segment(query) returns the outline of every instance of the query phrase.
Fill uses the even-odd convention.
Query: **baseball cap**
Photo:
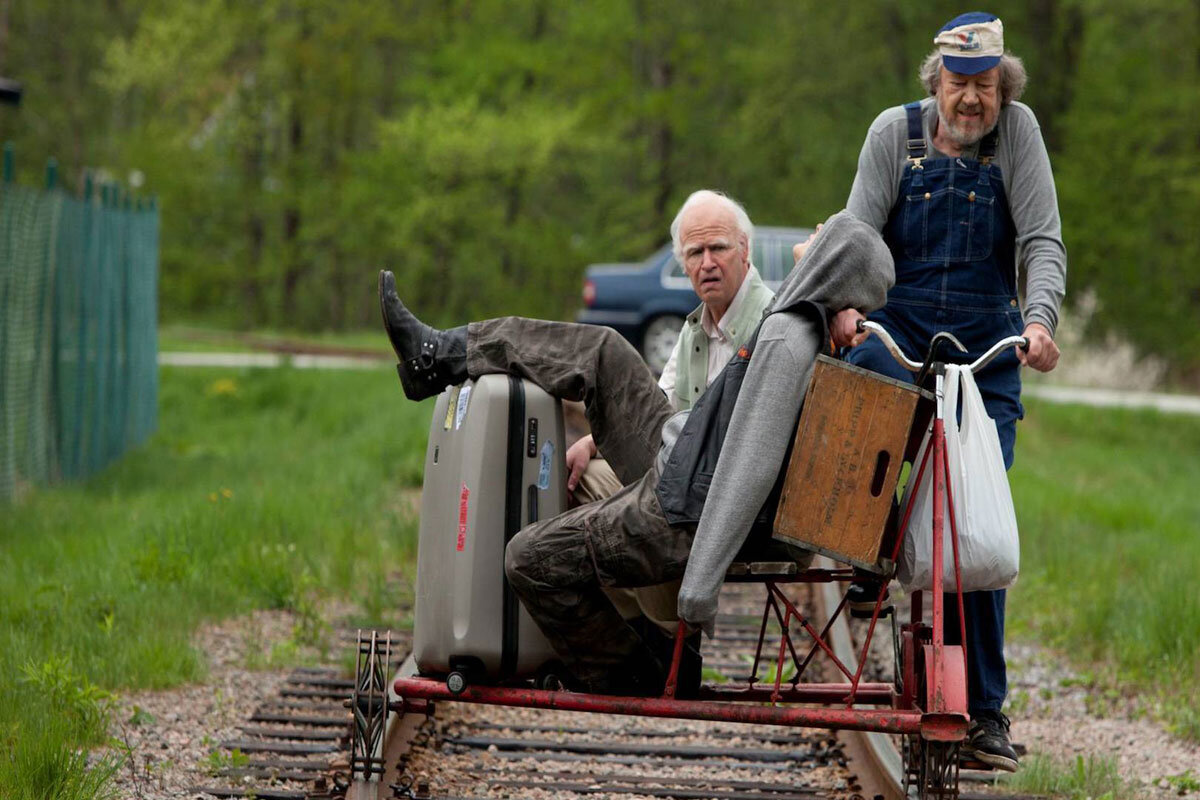
[[[968,12],[952,19],[940,29],[934,40],[942,57],[942,65],[954,73],[972,75],[997,66],[1004,51],[1002,21],[994,15],[984,12]]]

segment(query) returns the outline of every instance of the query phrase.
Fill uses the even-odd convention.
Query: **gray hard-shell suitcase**
[[[420,673],[434,676],[460,671],[475,680],[502,680],[532,676],[558,657],[509,587],[504,571],[505,544],[524,526],[566,510],[562,403],[529,381],[497,373],[448,389],[437,398],[426,456],[419,532],[413,653]]]

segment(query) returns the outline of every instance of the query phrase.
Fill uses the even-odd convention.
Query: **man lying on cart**
[[[768,545],[785,461],[816,356],[828,346],[827,318],[850,307],[866,314],[882,306],[893,280],[893,259],[879,232],[844,210],[828,219],[779,288],[758,329],[689,411],[675,412],[634,348],[609,328],[510,317],[481,321],[442,332],[422,323],[400,302],[391,272],[380,274],[380,295],[385,327],[399,359],[398,370],[405,395],[415,401],[438,394],[446,387],[496,372],[527,378],[555,397],[583,402],[595,441],[624,485],[615,495],[525,527],[507,546],[505,568],[510,584],[569,670],[575,688],[592,693],[643,696],[661,695],[672,653],[654,641],[647,642],[621,617],[603,591],[607,587],[641,587],[682,578],[678,614],[693,630],[712,633],[717,613],[717,597],[728,567],[745,545]],[[681,230],[680,250],[685,264],[733,255],[748,259],[749,239],[730,218]],[[694,640],[679,672],[678,696],[697,690],[701,673]]]

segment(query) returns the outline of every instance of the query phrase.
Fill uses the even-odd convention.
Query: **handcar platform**
[[[863,679],[872,641],[881,618],[888,579],[892,576],[914,504],[910,502],[903,512],[888,519],[887,530],[866,540],[867,560],[842,559],[858,567],[801,569],[797,563],[784,561],[746,561],[730,566],[725,582],[762,584],[764,591],[761,621],[749,676],[732,684],[704,684],[689,698],[676,697],[676,685],[687,629],[681,621],[676,632],[674,654],[664,692],[658,697],[609,696],[534,686],[528,681],[506,685],[472,685],[464,675],[398,677],[390,685],[397,699],[388,703],[375,640],[359,649],[360,664],[353,705],[357,722],[351,769],[357,775],[378,774],[378,732],[388,712],[426,714],[435,702],[460,702],[570,711],[879,732],[902,736],[906,785],[922,798],[957,797],[959,749],[968,731],[966,660],[964,648],[944,642],[944,592],[912,592],[909,620],[901,625],[891,613],[893,676],[891,683]],[[913,462],[914,440],[928,430],[932,443],[911,469],[919,486],[928,469],[932,483],[932,575],[943,575],[943,566],[956,576],[960,634],[965,641],[957,532],[953,503],[944,503],[951,490],[944,426],[943,387],[944,364],[934,361],[936,340],[924,365],[907,360],[883,328],[869,322],[859,324],[882,338],[896,359],[921,377],[931,375],[936,379],[935,408],[926,403],[910,411],[918,421],[911,437],[904,425],[895,458],[881,450],[873,468],[863,466],[875,504],[886,509],[894,500],[900,460]],[[793,584],[847,584],[864,575],[863,570],[877,574],[878,593],[853,669],[838,658],[830,642],[830,631],[849,603],[845,592],[826,620],[812,620],[784,589]],[[773,680],[764,686],[757,680],[769,625],[779,633]],[[851,415],[840,430],[856,432],[841,438],[853,447],[859,431],[876,432],[869,420]],[[999,342],[970,368],[977,371],[1004,348],[1025,344],[1019,336]],[[776,539],[795,539],[794,530],[804,520],[794,515],[783,521],[794,531],[779,535],[786,499],[776,520]],[[819,659],[833,682],[804,680]],[[803,414],[821,406],[813,400],[814,376]],[[931,594],[930,621],[924,620],[924,594]],[[943,554],[943,529],[948,531],[952,554]],[[837,421],[829,416],[818,421],[821,427],[836,427]],[[814,551],[836,555],[839,550],[818,545]],[[860,457],[857,464],[871,464],[874,451]],[[818,428],[805,432],[803,415],[796,441]],[[845,389],[844,397],[862,397],[857,390]],[[834,415],[845,403],[827,403]],[[840,366],[836,379],[846,380],[848,375]],[[838,455],[827,462],[836,465],[845,459]],[[795,450],[789,472],[797,469]],[[807,504],[793,504],[803,513]]]

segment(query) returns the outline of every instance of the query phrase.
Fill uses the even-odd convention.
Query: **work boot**
[[[396,291],[394,275],[385,269],[379,275],[379,293],[384,326],[398,359],[397,370],[405,395],[411,400],[421,400],[438,394],[448,386],[464,382],[468,378],[466,366],[466,346],[467,330],[465,326],[440,331],[421,322],[401,302]]]
[[[972,715],[972,721],[969,729],[967,742],[962,746],[962,751],[966,755],[1000,770],[1015,772],[1018,767],[1018,756],[1009,739],[1010,720],[1000,711],[980,711]]]
[[[642,657],[632,658],[613,668],[601,679],[588,681],[586,691],[595,694],[632,697],[659,697],[663,693],[667,671],[655,658],[647,653]]]
[[[851,617],[859,619],[869,619],[873,616],[875,604],[879,594],[881,579],[856,575],[847,592],[847,604]],[[880,611],[880,618],[885,617],[891,613],[893,607],[889,591],[885,586]]]

